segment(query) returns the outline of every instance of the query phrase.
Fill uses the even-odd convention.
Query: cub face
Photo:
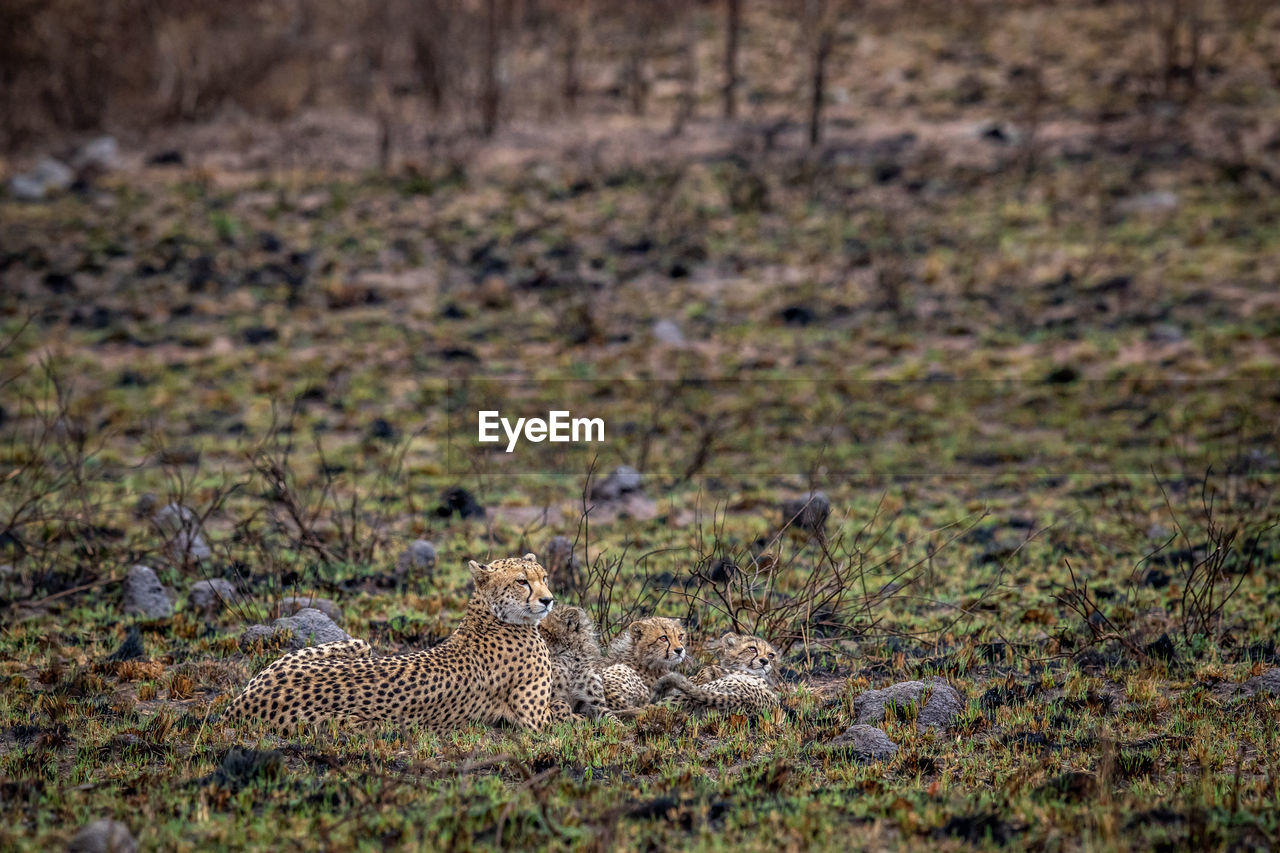
[[[779,656],[775,648],[764,639],[756,636],[732,633],[725,633],[713,646],[726,669],[764,676],[768,675]]]
[[[686,634],[679,620],[661,617],[649,617],[632,623],[628,628],[635,660],[645,666],[655,669],[671,669],[683,662],[687,655]]]
[[[578,607],[562,606],[557,608],[539,624],[539,628],[549,646],[556,648],[593,648],[598,652],[595,626],[585,610]]]
[[[533,553],[527,553],[523,557],[502,559],[484,565],[471,560],[470,566],[477,594],[485,599],[493,615],[501,622],[517,625],[536,625],[552,612],[555,599],[547,584],[547,574]]]

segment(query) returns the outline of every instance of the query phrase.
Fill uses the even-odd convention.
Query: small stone
[[[128,827],[122,822],[106,819],[99,819],[88,824],[79,831],[67,846],[67,853],[136,853],[138,845]]]
[[[922,731],[928,728],[943,731],[949,727],[964,709],[964,702],[957,691],[944,680],[936,677],[926,681],[911,681],[895,684],[885,688],[866,692],[854,699],[854,711],[860,724],[878,723],[884,720],[887,705],[904,706],[918,705],[926,690],[930,693],[928,700],[918,712],[916,720],[917,729]]]
[[[172,502],[159,510],[151,519],[167,537],[166,547],[172,558],[179,563],[189,560],[202,561],[212,557],[212,551],[200,530],[200,520],[198,515],[190,508]]]
[[[73,182],[75,176],[73,170],[63,163],[55,159],[46,157],[38,162],[34,168],[25,173],[14,175],[10,182],[10,191],[18,199],[28,201],[42,200],[51,194],[66,190]]]
[[[276,630],[273,626],[262,624],[257,624],[247,627],[240,637],[239,644],[242,651],[247,651],[259,642],[268,647],[273,645],[276,637]]]
[[[101,174],[117,168],[119,164],[119,147],[116,139],[111,136],[100,136],[85,144],[72,158],[71,165],[76,171],[82,174],[89,172]]]
[[[429,575],[435,567],[437,560],[437,552],[432,542],[422,539],[418,539],[411,543],[407,549],[398,557],[396,568],[396,573],[402,577],[411,573]]]
[[[1169,323],[1159,323],[1152,326],[1148,331],[1147,337],[1150,342],[1157,343],[1182,343],[1185,339],[1185,335],[1183,331],[1179,326]]]
[[[678,325],[670,319],[660,319],[654,325],[652,331],[654,337],[658,342],[675,347],[685,346],[686,342],[685,336]]]
[[[856,724],[851,726],[832,742],[833,746],[843,747],[852,753],[853,758],[871,761],[888,760],[898,751],[898,747],[883,730],[870,725]]]
[[[301,596],[286,596],[281,599],[280,606],[281,613],[286,616],[293,615],[304,609],[308,608],[320,611],[332,620],[336,622],[342,618],[341,608],[330,599]]]
[[[594,484],[591,490],[592,499],[602,501],[610,501],[617,500],[625,494],[639,491],[643,484],[643,476],[633,467],[624,465],[617,468],[608,475],[605,479]]]
[[[150,620],[160,620],[167,619],[173,614],[173,606],[166,589],[161,583],[153,570],[143,565],[135,565],[129,571],[124,581],[123,590],[123,612],[127,615],[137,615]]]
[[[1176,210],[1179,205],[1179,199],[1176,193],[1166,190],[1134,195],[1121,200],[1115,205],[1115,210],[1121,214],[1162,212]]]
[[[1280,667],[1273,667],[1272,669],[1243,683],[1236,688],[1235,695],[1251,697],[1260,693],[1276,696],[1280,696]]]
[[[232,602],[236,600],[236,590],[233,584],[225,579],[218,578],[207,580],[198,581],[189,588],[188,599],[192,608],[207,616],[215,615]]]
[[[482,519],[486,517],[485,508],[466,490],[457,486],[446,489],[441,496],[441,504],[436,511],[436,515],[446,519],[456,512],[463,520],[473,518]]]
[[[303,608],[291,616],[279,618],[273,624],[278,630],[287,628],[293,631],[293,648],[300,648],[310,645],[317,645],[351,639],[349,635],[334,623],[330,617],[320,610],[313,608]]]
[[[804,496],[783,502],[782,509],[782,523],[810,533],[817,533],[823,530],[830,515],[831,505],[826,495],[820,491],[814,491]]]
[[[541,554],[541,562],[548,573],[554,576],[558,572],[565,569],[574,570],[578,568],[580,564],[574,553],[574,543],[568,537],[561,535],[552,537],[545,545]]]

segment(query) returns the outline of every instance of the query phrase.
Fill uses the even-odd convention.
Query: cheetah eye
[[[518,578],[517,581],[520,585],[525,586],[530,586],[528,580],[524,578]]]
[[[659,641],[664,642],[668,642],[668,638],[665,634],[659,638]]]
[[[749,646],[749,650],[754,656],[754,654],[758,654],[758,648],[755,646],[751,646],[750,648]]]
[[[771,651],[768,655],[769,658],[772,659],[776,658],[776,653],[772,652]]]

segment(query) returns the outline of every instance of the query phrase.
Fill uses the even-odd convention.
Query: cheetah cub
[[[563,718],[578,712],[592,720],[601,717],[616,718],[607,706],[602,678],[600,672],[602,658],[594,623],[583,609],[576,607],[560,607],[540,623],[539,630],[548,647],[551,661],[553,701],[563,702],[568,714],[562,712],[556,717]]]
[[[763,638],[726,632],[715,645],[719,660],[690,679],[677,672],[665,674],[653,686],[651,701],[657,702],[674,689],[684,694],[676,700],[676,706],[689,710],[715,709],[741,713],[756,713],[779,705],[779,695],[769,682],[774,662],[779,658],[776,650]]]
[[[546,573],[533,553],[484,565],[470,562],[475,590],[460,626],[441,645],[411,654],[373,658],[368,644],[358,639],[303,649],[282,657],[252,678],[225,715],[228,720],[258,719],[277,729],[332,719],[357,723],[418,722],[437,729],[474,721],[493,722],[504,720],[539,731],[549,722],[552,681],[550,654],[537,626],[552,610],[554,598],[548,587]]]
[[[678,620],[660,617],[652,617],[634,622],[611,643],[601,674],[607,706],[614,711],[636,708],[648,703],[655,683],[665,674],[683,662],[687,655],[685,631]]]

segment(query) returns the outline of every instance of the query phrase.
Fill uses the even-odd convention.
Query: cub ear
[[[740,639],[738,635],[732,632],[725,632],[719,639],[719,646],[726,648],[731,648],[735,646]]]
[[[523,559],[534,562],[539,562],[537,557],[533,552],[529,552],[523,555]]]
[[[639,622],[633,622],[629,627],[629,633],[633,641],[638,641],[641,637],[644,631],[644,625]]]
[[[477,563],[475,560],[470,560],[469,565],[473,578],[477,581],[483,580],[487,578],[493,573],[494,569],[491,565]]]

